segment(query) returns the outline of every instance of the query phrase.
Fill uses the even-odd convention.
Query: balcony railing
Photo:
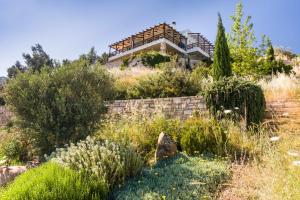
[[[189,44],[187,45],[187,49],[191,49],[195,47],[199,47],[201,49],[205,52],[211,57],[213,56],[214,48],[214,46],[210,44],[202,44],[197,42],[195,43]]]
[[[195,41],[194,43],[187,45],[187,49],[191,49],[195,47],[198,47],[208,54],[211,58],[213,55],[214,49],[214,45],[212,45],[212,43],[201,34],[199,33],[189,33],[189,37],[190,35]]]
[[[163,33],[156,35],[150,38],[146,39],[143,40],[138,42],[134,42],[131,46],[125,47],[123,49],[119,50],[117,50],[110,52],[109,57],[114,56],[119,54],[144,45],[160,39],[164,38],[170,41],[176,45],[177,46],[185,50],[187,49],[187,45],[184,43],[180,41],[174,37],[170,34],[166,33]]]

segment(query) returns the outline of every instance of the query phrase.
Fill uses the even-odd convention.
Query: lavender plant
[[[79,171],[97,179],[100,178],[104,178],[107,183],[111,187],[115,185],[122,184],[126,178],[134,176],[140,172],[143,166],[143,161],[141,157],[137,154],[133,148],[126,144],[117,144],[113,142],[107,140],[101,141],[96,140],[91,137],[87,137],[86,140],[81,141],[76,144],[71,144],[70,147],[57,149],[51,156],[55,161],[74,170]]]

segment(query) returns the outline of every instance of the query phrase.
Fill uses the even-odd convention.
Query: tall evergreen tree
[[[267,61],[271,63],[272,62],[275,60],[275,56],[274,49],[272,43],[270,39],[269,38],[267,42],[266,57]]]
[[[225,28],[224,28],[220,14],[218,14],[218,30],[215,43],[214,57],[213,68],[213,76],[215,80],[218,80],[223,77],[227,77],[232,75],[232,72],[230,62],[230,55],[229,48],[227,42],[227,40],[225,34]]]

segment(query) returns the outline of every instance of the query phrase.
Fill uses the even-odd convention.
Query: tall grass
[[[262,87],[264,91],[265,97],[267,101],[274,101],[280,99],[282,100],[297,97],[300,91],[300,87],[299,80],[293,75],[279,74],[271,77],[271,79],[262,79],[259,83]]]
[[[87,200],[85,199],[98,200],[105,199],[107,195],[108,188],[104,181],[100,179],[95,180],[81,175],[81,174],[70,169],[66,168],[54,163],[47,163],[39,167],[28,171],[16,178],[16,179],[12,184],[0,191],[0,200],[51,200],[58,199]]]

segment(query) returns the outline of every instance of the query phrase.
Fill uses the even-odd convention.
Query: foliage
[[[257,74],[260,75],[274,75],[278,74],[283,73],[288,75],[293,73],[293,67],[290,65],[286,64],[282,61],[281,60],[277,61],[275,60],[271,61],[271,62],[267,60],[264,60],[259,62],[259,67],[257,70]]]
[[[77,171],[80,171],[97,180],[103,178],[107,184],[111,187],[123,183],[126,178],[134,176],[139,173],[143,165],[143,162],[140,156],[130,146],[121,143],[117,144],[106,140],[102,142],[96,140],[88,136],[87,139],[76,144],[77,145],[72,144],[66,149],[57,149],[56,151],[52,156],[56,161]]]
[[[23,53],[23,57],[25,61],[27,68],[32,70],[34,72],[40,72],[43,67],[45,67],[54,68],[56,65],[55,61],[52,59],[51,59],[49,55],[45,52],[40,44],[36,44],[36,45],[31,47],[32,53],[33,54],[27,54]]]
[[[15,65],[14,65],[7,69],[7,74],[8,78],[14,78],[16,77],[18,73],[22,73],[26,71],[27,69],[28,68],[24,66],[18,61],[16,61]]]
[[[221,126],[221,125],[214,120],[208,120],[196,118],[191,118],[184,122],[181,135],[181,139],[180,143],[182,148],[187,154],[192,155],[198,155],[204,153],[211,153],[222,156],[226,156],[225,148],[225,144],[227,139],[226,136],[225,131]]]
[[[1,86],[0,84],[0,106],[4,106],[5,105],[4,94],[4,86]]]
[[[156,51],[151,51],[149,52],[144,52],[140,53],[137,57],[141,58],[141,60],[144,66],[147,66],[152,67],[152,68],[161,63],[170,62],[170,56],[166,55],[162,55],[160,52]]]
[[[206,102],[207,106],[212,114],[217,117],[221,117],[224,115],[223,110],[229,110],[233,111],[236,110],[240,117],[244,120],[247,127],[253,124],[257,124],[263,120],[265,109],[265,100],[263,92],[261,88],[257,85],[249,81],[235,77],[230,78],[225,78],[215,82],[209,87],[205,94]]]
[[[162,132],[169,134],[177,143],[179,150],[180,148],[180,135],[179,137],[180,129],[180,121],[173,119],[167,119],[163,117],[157,116],[151,119],[144,117],[139,116],[136,118],[123,119],[116,121],[108,121],[102,125],[101,129],[96,135],[97,138],[102,139],[110,139],[118,143],[119,143],[125,140],[136,148],[138,153],[147,160],[151,159],[154,155],[159,134]]]
[[[233,23],[230,34],[228,36],[228,42],[230,49],[230,53],[232,60],[232,68],[234,73],[242,75],[252,75],[256,73],[255,71],[257,67],[257,61],[258,57],[257,54],[257,50],[254,46],[255,39],[253,27],[253,23],[250,24],[251,16],[247,16],[243,22],[243,6],[241,2],[239,2],[236,7],[235,14],[234,16],[231,16]]]
[[[230,54],[228,46],[226,37],[225,36],[225,29],[222,23],[222,20],[220,14],[218,16],[218,30],[215,42],[214,56],[213,69],[213,76],[215,80],[219,80],[223,77],[227,77],[232,75],[230,60]]]
[[[259,63],[258,61],[259,66],[257,69],[257,74],[262,75],[269,75],[281,73],[290,74],[293,72],[293,67],[290,65],[285,64],[284,62],[280,60],[278,62],[275,58],[275,55],[273,47],[271,42],[270,39],[267,39],[267,47],[266,52],[265,59],[262,59]]]
[[[275,61],[275,55],[273,46],[270,39],[268,39],[267,44],[266,54],[266,58],[267,62],[271,62]]]
[[[135,99],[140,98],[150,98],[165,97],[169,97],[188,96],[195,95],[199,92],[196,84],[191,80],[189,72],[183,70],[179,68],[166,67],[162,73],[155,75],[151,75],[143,79],[140,79],[136,85],[134,85],[128,93],[129,98]]]
[[[108,62],[109,56],[105,51],[104,53],[102,53],[100,57],[98,59],[99,63],[103,65],[104,65]]]
[[[28,171],[16,178],[16,180],[6,188],[3,189],[0,193],[0,198],[3,200],[12,200],[10,199],[19,200],[42,200],[65,199],[83,200],[90,199],[106,199],[108,189],[106,185],[102,179],[95,180],[85,176],[81,175],[81,174],[70,169],[65,168],[54,163],[46,163],[39,167]]]
[[[152,168],[148,168],[144,169],[141,176],[128,181],[125,186],[113,192],[115,199],[123,199],[127,200],[132,199],[146,199],[150,200],[165,199],[212,199],[220,184],[227,180],[229,177],[230,172],[226,162],[218,160],[211,160],[200,157],[189,157],[181,153],[174,157],[159,161],[159,163]]]
[[[18,160],[16,161],[22,160],[23,148],[25,148],[21,145],[24,145],[17,139],[13,139],[6,143],[5,143],[2,150],[5,157],[10,160]]]
[[[96,135],[97,138],[102,139],[111,139],[117,143],[124,142],[124,140],[136,148],[139,154],[144,158],[151,163],[151,160],[154,156],[158,137],[161,132],[167,133],[176,143],[179,151],[184,151],[191,155],[199,155],[203,153],[213,154],[227,157],[233,160],[239,158],[243,157],[251,159],[261,153],[260,144],[256,141],[263,141],[263,138],[256,138],[268,136],[263,130],[258,137],[256,133],[261,130],[258,126],[256,132],[251,129],[247,132],[242,131],[232,120],[225,120],[217,121],[214,119],[210,119],[195,116],[185,120],[168,119],[158,116],[154,116],[153,118],[145,117],[143,118],[139,116],[138,119],[131,118],[127,119],[121,119],[115,122],[109,121],[104,124]]]
[[[50,71],[42,70],[40,74],[23,73],[18,76],[9,82],[6,88],[6,100],[11,109],[15,112],[23,127],[31,129],[27,134],[31,138],[35,140],[37,144],[41,149],[42,154],[48,154],[56,147],[60,147],[70,142],[74,142],[84,138],[93,131],[105,110],[104,100],[110,98],[112,91],[112,82],[108,73],[102,68],[98,66],[94,67],[87,66],[85,62],[79,61]]]
[[[120,69],[123,70],[129,67],[129,63],[131,59],[130,57],[124,57],[122,60],[122,65],[121,63]]]

